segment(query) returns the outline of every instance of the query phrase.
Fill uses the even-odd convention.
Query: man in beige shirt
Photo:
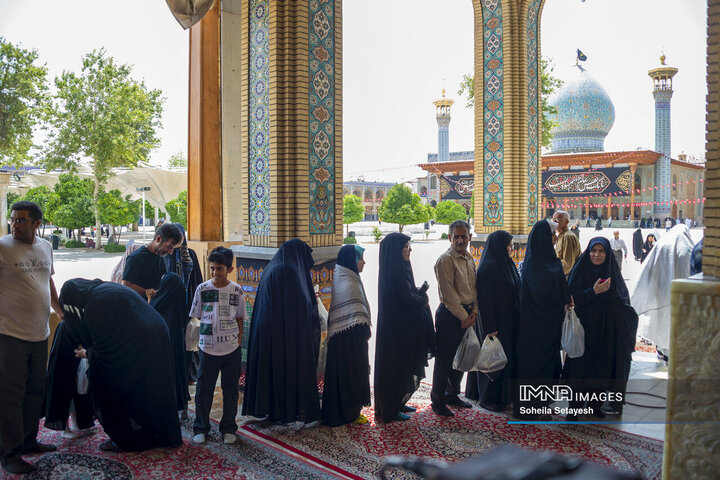
[[[566,211],[559,210],[553,214],[553,220],[558,224],[557,231],[558,232],[556,246],[555,244],[556,253],[562,264],[566,278],[570,273],[575,263],[581,254],[578,237],[571,232],[568,227],[569,221],[569,215]]]
[[[465,329],[475,324],[478,310],[475,283],[475,268],[474,261],[468,250],[470,238],[470,226],[466,221],[458,220],[449,225],[450,248],[438,258],[434,268],[438,283],[439,295],[441,303],[436,312],[436,339],[437,349],[433,372],[433,384],[431,393],[432,409],[438,415],[450,417],[455,415],[446,405],[470,409],[471,404],[458,398],[463,372],[452,369],[452,363],[457,349],[465,333]]]

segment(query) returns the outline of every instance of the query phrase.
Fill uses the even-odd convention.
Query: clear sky
[[[456,100],[450,130],[450,151],[473,150],[474,114],[456,94],[463,74],[473,71],[473,13],[472,0],[344,0],[343,5],[344,116],[343,137],[345,179],[362,175],[368,180],[400,181],[423,174],[420,169],[408,166],[426,161],[427,152],[437,152],[437,126],[432,101],[440,97],[441,88],[447,88],[447,96]],[[654,148],[654,110],[651,81],[646,72],[659,64],[658,58],[664,50],[668,64],[680,69],[675,79],[672,106],[672,154],[704,155],[705,121],[705,98],[706,0],[546,0],[542,16],[541,41],[542,55],[554,60],[556,77],[570,80],[577,47],[589,57],[584,66],[606,89],[616,108],[616,121],[606,140],[606,150]],[[136,78],[144,79],[149,87],[162,89],[166,100],[163,118],[162,146],[152,153],[152,163],[165,164],[170,154],[187,151],[188,33],[177,24],[163,0],[128,0],[121,2],[102,0],[0,0],[0,35],[27,48],[35,48],[49,68],[51,78],[65,70],[79,71],[82,55],[101,46],[120,62],[132,64]]]

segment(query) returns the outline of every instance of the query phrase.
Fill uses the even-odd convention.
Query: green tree
[[[428,215],[428,221],[436,219],[436,209],[429,204],[427,204],[423,206],[426,210]]]
[[[552,137],[551,130],[556,124],[551,118],[552,114],[557,114],[557,109],[548,103],[550,95],[562,86],[563,81],[553,76],[554,66],[549,58],[541,58],[541,147],[546,148],[550,147]],[[457,93],[466,97],[466,108],[473,108],[475,100],[474,93],[474,76],[470,75],[464,75]]]
[[[136,218],[134,205],[128,201],[128,198],[123,198],[119,190],[114,189],[100,195],[98,206],[101,222],[112,226],[114,231],[116,227],[120,227],[116,240],[119,240],[122,229],[122,225],[126,225],[135,221]]]
[[[82,178],[70,173],[60,175],[47,202],[45,217],[58,227],[74,230],[93,225],[94,221],[92,196],[94,188],[93,180],[89,178]]]
[[[455,202],[448,200],[439,203],[436,208],[436,222],[443,224],[450,224],[456,220],[465,220],[468,214],[465,207]]]
[[[182,152],[177,152],[170,157],[168,161],[168,167],[173,168],[180,168],[187,167],[187,160],[185,156]]]
[[[14,45],[0,36],[0,164],[17,166],[31,162],[30,150],[34,147],[33,136],[37,124],[42,120],[42,116],[47,100],[48,85],[47,80],[47,67],[36,65],[38,55],[35,50],[26,50]]]
[[[419,195],[412,193],[409,187],[402,184],[397,184],[389,190],[379,209],[379,219],[386,222],[399,224],[399,232],[403,231],[404,226],[412,224],[422,223],[428,220],[428,212],[421,203]]]
[[[176,223],[180,223],[187,231],[187,191],[185,190],[179,193],[177,198],[170,201],[165,206],[171,222]]]
[[[51,128],[46,151],[42,162],[47,169],[61,168],[76,171],[82,160],[88,159],[93,181],[92,204],[97,229],[96,250],[101,248],[99,200],[104,186],[115,167],[135,167],[140,162],[147,162],[149,153],[161,143],[156,133],[159,127],[163,100],[160,90],[149,90],[144,83],[131,78],[131,66],[119,64],[102,49],[84,55],[81,73],[64,72],[60,77],[55,79],[56,92],[51,111]]]
[[[9,220],[11,213],[11,205],[17,201],[21,200],[21,196],[17,193],[8,191],[6,195],[6,200],[7,210],[6,215]]]
[[[364,218],[364,209],[362,205],[362,200],[358,197],[354,195],[345,195],[343,199],[343,222],[346,226],[346,238],[349,234],[349,224],[362,221]]]

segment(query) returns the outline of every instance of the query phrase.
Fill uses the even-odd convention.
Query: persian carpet
[[[99,450],[99,445],[109,439],[99,426],[91,434],[73,440],[62,437],[61,432],[41,428],[38,441],[57,445],[58,451],[41,455],[23,456],[26,460],[36,465],[40,470],[30,475],[21,476],[11,475],[0,468],[0,479],[15,480],[20,478],[30,480],[119,480],[190,479],[209,480],[232,479],[237,480],[292,479],[297,478],[319,480],[342,478],[359,478],[353,475],[344,475],[341,469],[311,459],[293,455],[285,449],[253,440],[242,434],[234,445],[223,444],[215,422],[205,445],[199,446],[191,442],[193,417],[183,424],[183,445],[175,449],[167,448],[154,449],[144,452],[104,452]]]
[[[362,410],[371,422],[365,425],[351,425],[333,428],[323,427],[305,429],[283,425],[250,425],[241,427],[240,433],[254,436],[262,441],[305,457],[335,465],[360,478],[376,478],[376,473],[381,469],[383,457],[387,455],[411,455],[453,462],[473,457],[499,445],[510,443],[523,448],[546,450],[569,456],[578,457],[620,470],[636,472],[646,479],[660,479],[661,473],[663,442],[597,425],[566,424],[548,425],[509,425],[510,416],[502,413],[492,413],[475,406],[470,409],[453,409],[456,415],[451,418],[439,417],[430,410],[430,385],[422,384],[409,403],[417,409],[409,421],[384,424],[375,422],[372,407]],[[411,474],[395,471],[393,478],[418,478]]]

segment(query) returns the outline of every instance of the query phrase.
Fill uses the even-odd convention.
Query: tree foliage
[[[45,217],[58,227],[74,230],[92,225],[94,221],[92,202],[92,195],[94,188],[92,179],[88,178],[83,179],[73,174],[60,174],[47,203]]]
[[[118,189],[114,189],[101,194],[98,204],[98,208],[100,215],[101,223],[111,225],[115,227],[129,224],[135,222],[136,216],[134,205],[126,199],[122,197],[121,193]]]
[[[187,191],[183,190],[178,196],[177,198],[172,200],[164,205],[172,223],[180,223],[187,231]]]
[[[76,172],[81,162],[87,160],[92,172],[93,179],[92,204],[97,229],[96,248],[101,248],[99,200],[104,186],[115,167],[135,167],[140,162],[146,162],[151,151],[160,144],[157,132],[160,126],[163,99],[160,90],[150,90],[141,82],[131,78],[131,66],[119,64],[102,49],[84,55],[81,73],[65,72],[55,80],[56,92],[50,112],[50,130],[47,148],[42,162],[47,169],[60,168]]]
[[[11,212],[11,205],[17,201],[21,200],[21,195],[17,193],[9,191],[8,191],[6,195],[6,200],[7,210],[6,214],[7,218],[10,218]]]
[[[364,219],[364,210],[361,199],[355,195],[345,195],[343,199],[343,222],[346,226],[346,237],[348,234],[349,224],[359,222]]]
[[[185,155],[181,152],[177,152],[170,157],[168,161],[168,168],[180,168],[187,167],[187,159]]]
[[[436,209],[429,204],[427,204],[423,206],[425,208],[428,215],[428,221],[436,219]]]
[[[386,222],[399,224],[399,230],[401,233],[405,225],[421,223],[428,221],[428,212],[422,204],[419,195],[412,193],[409,187],[402,184],[397,184],[389,190],[379,209],[379,219]]]
[[[449,224],[456,220],[465,220],[468,214],[465,207],[451,200],[447,200],[439,203],[436,208],[436,222],[444,224]]]
[[[31,162],[30,150],[34,147],[33,136],[37,124],[41,119],[46,104],[48,87],[46,66],[35,65],[39,54],[34,50],[25,50],[0,37],[0,164],[18,166]]]
[[[556,123],[551,118],[552,115],[557,113],[557,109],[548,103],[549,98],[555,91],[561,87],[563,82],[551,74],[554,70],[554,66],[549,58],[541,58],[541,147],[546,148],[550,147],[552,136],[550,132]],[[474,76],[470,75],[464,75],[461,82],[458,94],[466,97],[466,108],[473,108],[475,100],[474,93]]]

